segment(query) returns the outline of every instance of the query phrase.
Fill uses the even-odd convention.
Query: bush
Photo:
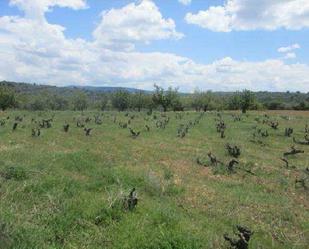
[[[4,110],[3,111],[11,107],[14,107],[16,105],[15,94],[13,91],[6,87],[0,86],[0,109]]]
[[[81,92],[80,93],[75,95],[73,99],[73,109],[78,111],[82,111],[86,109],[87,109],[88,105],[87,99],[87,95],[85,93]]]
[[[95,219],[95,224],[98,225],[108,226],[114,223],[116,223],[120,221],[124,211],[123,205],[123,201],[121,199],[117,199],[110,207],[108,206],[103,207],[99,212]]]
[[[3,169],[0,173],[0,175],[4,178],[8,180],[12,179],[13,180],[17,180],[17,181],[26,179],[27,177],[26,172],[23,168],[19,167],[11,166]]]
[[[112,106],[118,110],[119,111],[124,111],[129,108],[130,100],[130,96],[129,92],[121,90],[120,90],[116,92],[112,95]]]

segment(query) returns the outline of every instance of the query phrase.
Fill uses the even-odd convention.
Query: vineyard
[[[76,112],[72,111],[58,112],[44,111],[40,112],[10,111],[0,113],[0,248],[39,248],[118,248],[161,249],[180,248],[184,249],[207,248],[308,248],[308,235],[309,141],[309,116],[307,112],[250,112],[243,114],[236,112],[107,112],[94,111]]]

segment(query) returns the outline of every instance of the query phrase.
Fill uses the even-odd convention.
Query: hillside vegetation
[[[172,99],[166,109],[179,111],[182,110],[235,110],[240,109],[241,92],[216,92],[206,91],[208,92],[196,91],[192,94],[186,93],[181,93],[176,89],[170,88],[165,90],[156,86],[153,91],[147,91],[131,88],[107,87],[76,87],[72,86],[68,87],[60,87],[44,85],[10,82],[2,81],[0,84],[0,92],[7,89],[15,94],[16,101],[12,107],[25,110],[65,110],[88,109],[112,110],[119,109],[119,102],[122,109],[138,110],[145,109],[157,109],[160,105],[153,103],[153,96],[155,92],[163,90]],[[254,92],[254,101],[249,109],[260,110],[281,110],[285,109],[290,110],[309,110],[309,93],[291,92]]]

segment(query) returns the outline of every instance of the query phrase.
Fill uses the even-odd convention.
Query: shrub
[[[11,166],[3,169],[0,173],[0,175],[4,178],[8,180],[12,179],[13,180],[23,180],[27,178],[27,176],[26,172],[23,168],[19,167]]]

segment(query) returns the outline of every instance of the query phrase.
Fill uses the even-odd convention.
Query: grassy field
[[[236,225],[246,226],[254,232],[249,243],[249,248],[308,248],[309,239],[308,187],[309,145],[294,144],[296,149],[304,150],[304,153],[288,156],[289,169],[280,158],[294,145],[293,137],[304,142],[305,125],[309,123],[309,112],[274,112],[266,116],[261,111],[241,116],[241,121],[235,121],[235,113],[208,113],[202,114],[190,112],[182,114],[173,113],[161,114],[102,112],[17,112],[0,112],[0,121],[6,122],[0,128],[0,248],[28,249],[62,248],[173,249],[228,248],[230,244],[223,238],[224,233],[233,236]],[[229,171],[226,165],[232,159],[225,147],[227,143],[239,146],[241,151],[238,164],[233,171]],[[131,212],[122,205],[132,189],[136,188],[138,204]],[[39,121],[53,117],[52,128],[40,128],[40,137],[32,137],[31,129],[37,127]],[[226,123],[225,138],[221,138],[215,127],[221,118]],[[184,138],[177,137],[177,132],[181,124],[190,126]],[[212,166],[207,156],[210,151],[222,162]],[[76,125],[77,121],[92,129],[90,136],[86,136],[84,130]],[[132,137],[128,127],[142,133],[136,138]],[[11,131],[16,117],[22,117],[15,131]],[[287,127],[295,129],[290,138],[284,134]],[[269,126],[271,121],[279,121],[278,130]],[[258,134],[257,129],[268,132],[269,136],[263,137]],[[102,124],[95,124],[94,115],[99,115]],[[70,124],[69,131],[65,133],[62,126],[66,123]],[[125,129],[119,126],[125,124],[129,120],[130,124]],[[168,120],[166,127],[156,127]],[[296,178],[304,182],[295,184]],[[198,157],[204,165],[197,164]],[[88,116],[91,120],[86,122]]]

